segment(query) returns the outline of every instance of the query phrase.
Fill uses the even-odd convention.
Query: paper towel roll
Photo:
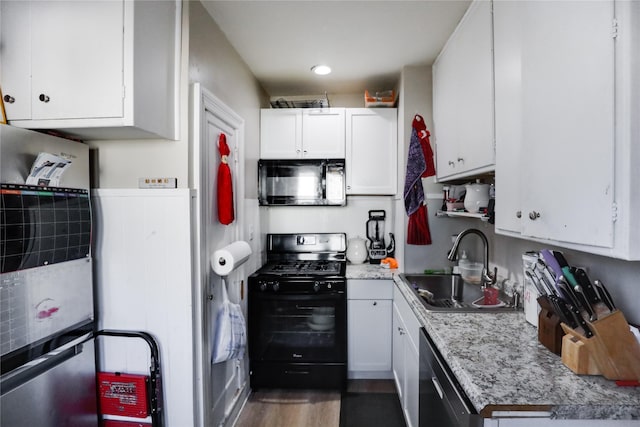
[[[210,262],[213,270],[218,276],[226,276],[229,274],[241,265],[248,259],[252,252],[249,244],[244,241],[236,241],[216,251],[212,255]]]

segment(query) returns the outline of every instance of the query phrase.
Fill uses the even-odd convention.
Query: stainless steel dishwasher
[[[421,328],[419,355],[420,360],[419,381],[419,427],[474,427],[483,425],[483,419],[476,411],[440,353],[424,328]]]

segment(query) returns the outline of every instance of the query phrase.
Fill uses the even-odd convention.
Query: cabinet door
[[[347,184],[347,194],[370,195],[395,195],[397,191],[397,109],[364,109],[348,109],[346,130],[347,134],[346,174]]]
[[[470,7],[434,64],[434,134],[436,143],[437,171],[438,178],[462,177],[490,171],[495,163],[493,98],[492,17],[492,2],[476,1]]]
[[[349,333],[348,364],[349,371],[391,371],[391,354],[392,300],[348,300],[348,329]]]
[[[31,73],[32,119],[97,118],[123,116],[123,55],[124,5],[122,1],[92,1],[88,2],[66,1],[32,2],[32,69]]]
[[[405,339],[405,370],[406,374],[404,407],[405,417],[407,421],[407,427],[419,427],[419,354],[417,348],[410,339]]]
[[[31,117],[31,81],[29,77],[31,70],[31,55],[24,53],[29,52],[31,41],[30,22],[31,10],[30,2],[2,1],[0,5],[0,40],[2,41],[0,67],[0,84],[2,89],[7,118],[13,120],[27,119]]]
[[[458,92],[457,81],[456,45],[450,41],[441,53],[433,67],[433,100],[434,130],[433,139],[435,143],[436,157],[436,171],[439,179],[456,173],[458,147],[457,116],[457,104]]]
[[[302,154],[302,111],[299,109],[262,109],[261,114],[260,133],[261,137],[260,144],[260,158],[265,159],[285,159],[300,158]]]
[[[302,115],[302,158],[316,159],[335,158],[341,159],[345,157],[345,110],[341,108],[331,108],[329,109],[304,109]]]
[[[520,234],[522,225],[522,186],[521,169],[524,157],[522,118],[522,73],[521,69],[522,57],[522,4],[515,2],[495,2],[493,7],[494,29],[495,110],[496,164],[495,182],[496,186],[495,224],[496,230],[503,230]]]
[[[521,160],[515,157],[511,159],[516,165],[498,171],[496,190],[497,210],[502,197],[499,185],[515,175],[512,185],[519,180],[522,218],[520,232],[525,236],[596,247],[613,247],[614,146],[614,40],[612,36],[613,2],[524,2],[504,16],[499,11],[510,6],[497,2],[497,20],[518,18],[521,34],[514,29],[497,34],[496,55],[500,59],[505,37],[510,44],[521,40],[521,47],[509,47],[520,56],[520,68],[513,67],[521,82],[519,86],[513,85],[511,94],[508,86],[502,86],[498,93],[496,108],[500,139],[501,162],[507,161],[511,153],[521,150]],[[503,223],[498,220],[499,229],[518,231],[518,223]],[[506,124],[513,127],[514,116],[522,122],[521,131],[502,128]],[[508,138],[519,147],[515,148],[502,144]],[[503,22],[497,22],[496,30],[503,28]],[[503,215],[514,215],[512,208]]]
[[[523,212],[526,218],[523,229],[525,235],[598,246],[612,246],[613,224],[612,213],[614,189],[614,40],[612,36],[613,2],[528,2],[524,24],[522,77],[524,102],[523,106],[524,142],[527,152],[523,181],[526,185]],[[541,215],[536,220],[528,219],[534,212]]]
[[[405,346],[404,342],[406,334],[406,329],[399,312],[397,305],[393,303],[392,323],[392,369],[397,391],[401,403],[404,407],[405,374],[405,364],[404,360]]]
[[[457,111],[460,121],[457,127],[458,135],[458,156],[456,160],[458,170],[467,171],[474,171],[487,166],[494,165],[495,161],[493,103],[494,105],[493,80],[493,65],[492,2],[486,1],[479,1],[472,4],[465,18],[464,24],[457,40],[459,58],[457,62],[457,70],[461,74],[458,81]]]

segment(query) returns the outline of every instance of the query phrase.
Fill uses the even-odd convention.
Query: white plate
[[[491,305],[486,305],[482,303],[484,301],[484,297],[481,297],[473,302],[472,304],[474,307],[481,308],[497,308],[505,306],[504,302],[500,300],[497,304]]]
[[[308,322],[308,326],[313,330],[318,331],[324,331],[332,329],[334,327],[334,323],[321,324],[317,324],[312,322]]]

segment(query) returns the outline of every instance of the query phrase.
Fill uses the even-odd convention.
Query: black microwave
[[[288,160],[263,160],[258,161],[258,185],[259,205],[264,206],[346,206],[345,159],[310,159]]]

